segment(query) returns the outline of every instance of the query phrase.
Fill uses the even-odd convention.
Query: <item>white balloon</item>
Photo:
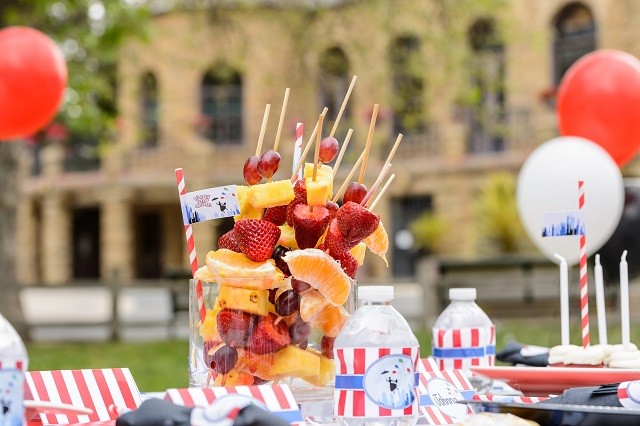
[[[542,238],[543,218],[545,213],[578,210],[578,180],[584,180],[585,201],[583,209],[585,216],[585,234],[587,254],[591,255],[606,243],[615,230],[620,220],[624,205],[624,185],[620,171],[614,160],[600,145],[580,137],[565,136],[552,139],[539,147],[527,158],[519,173],[517,188],[517,200],[520,218],[528,234],[537,247],[550,259],[557,262],[552,254],[557,253],[564,257],[570,266],[579,262],[579,236],[549,237]]]

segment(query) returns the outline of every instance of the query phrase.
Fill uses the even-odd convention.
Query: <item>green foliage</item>
[[[515,179],[511,174],[503,172],[490,175],[474,202],[474,209],[476,225],[480,241],[483,246],[483,251],[502,253],[516,253],[526,248],[529,240],[520,221],[516,198],[516,186]]]
[[[18,25],[33,27],[49,35],[58,43],[66,59],[68,71],[68,86],[63,104],[56,120],[67,126],[73,134],[100,140],[110,137],[117,111],[116,106],[116,68],[120,46],[125,39],[144,35],[149,14],[142,0],[1,0],[0,5],[0,26]]]
[[[438,253],[442,251],[444,238],[449,225],[448,221],[443,217],[431,212],[426,212],[410,223],[409,228],[414,237],[414,242],[417,247],[429,253]]]

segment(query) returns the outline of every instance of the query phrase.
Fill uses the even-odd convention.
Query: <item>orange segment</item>
[[[388,268],[388,262],[386,258],[386,254],[388,250],[389,244],[389,239],[386,231],[381,220],[379,225],[376,229],[370,236],[366,237],[363,241],[368,248],[374,253],[382,258],[387,266]]]
[[[366,245],[362,242],[360,242],[349,250],[350,252],[358,262],[358,266],[362,266],[363,265],[366,252]]]
[[[349,315],[345,309],[341,306],[334,306],[329,304],[322,309],[312,320],[312,323],[322,330],[324,334],[330,337],[336,337],[344,326]]]
[[[300,316],[304,322],[308,322],[317,314],[327,305],[329,304],[327,300],[315,289],[309,289],[301,293],[300,297],[299,308]]]
[[[288,264],[291,274],[296,278],[306,282],[316,289],[331,303],[335,305],[342,305],[347,301],[351,288],[351,283],[350,279],[342,269],[340,265],[329,255],[322,250],[309,248],[311,249],[297,250],[288,252],[283,256],[283,260]]]
[[[203,266],[199,268],[198,269],[194,275],[194,279],[207,282],[216,282],[216,278],[211,272],[208,267],[209,266]]]
[[[235,252],[227,249],[220,249],[218,250],[209,252],[206,257],[206,264],[215,282],[226,285],[251,289],[263,290],[279,286],[285,275],[276,268],[274,259],[269,259],[263,262],[255,262],[246,257],[244,254]]]

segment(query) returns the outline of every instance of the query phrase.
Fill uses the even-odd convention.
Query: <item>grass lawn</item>
[[[186,370],[187,364],[188,342],[180,340],[168,341],[140,343],[109,342],[105,343],[28,343],[27,347],[30,359],[30,370],[39,370],[126,367],[130,369],[141,391],[160,391],[174,387],[186,387],[188,380]],[[498,350],[511,340],[516,340],[530,344],[545,346],[552,346],[560,343],[560,332],[558,320],[530,318],[496,321]],[[420,341],[422,356],[430,355],[430,332],[418,331],[416,335]],[[614,326],[609,329],[609,342],[620,342],[620,328]],[[577,321],[571,325],[572,343],[579,344],[579,325]],[[631,328],[631,337],[634,342],[640,342],[640,328]],[[591,339],[593,343],[597,343],[597,331],[592,321]]]

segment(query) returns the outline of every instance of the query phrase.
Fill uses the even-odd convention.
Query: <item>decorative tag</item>
[[[618,398],[623,408],[640,410],[640,379],[635,381],[621,382],[618,387]]]
[[[565,211],[544,213],[543,218],[542,231],[542,237],[563,237],[570,236],[585,235],[585,216],[583,210],[577,210],[575,211]]]
[[[503,395],[496,395],[487,394],[483,395],[474,395],[473,398],[474,401],[492,402],[509,403],[531,404],[541,402],[550,398],[548,397],[527,397],[523,396]]]
[[[215,401],[219,403],[224,397],[225,403],[234,404],[240,407],[246,406],[248,402],[266,409],[291,424],[303,423],[301,413],[290,389],[287,385],[261,385],[257,386],[243,386],[225,387],[168,389],[164,399],[178,405],[193,407],[202,407],[210,405]]]
[[[428,424],[435,425],[440,425],[451,424],[473,413],[470,407],[466,404],[457,403],[458,401],[465,400],[473,400],[476,395],[475,391],[462,370],[427,371],[425,370],[419,375],[419,401],[420,409],[424,414]]]
[[[24,394],[23,385],[24,387],[24,372],[19,369],[13,368],[4,368],[0,370],[0,425],[19,425],[23,423],[24,414],[23,409],[22,398]]]
[[[419,358],[419,347],[406,347],[404,348],[344,348],[334,349],[334,360],[337,369],[335,382],[334,401],[334,415],[344,417],[400,417],[418,414],[418,403],[416,388],[418,380],[417,365]]]
[[[466,371],[472,366],[493,366],[495,363],[495,341],[496,343],[495,326],[489,327],[470,328],[452,329],[441,329],[433,328],[432,354],[440,370],[451,369],[462,369]]]
[[[118,410],[127,409],[137,409],[141,403],[140,393],[134,380],[129,370],[125,368],[118,369],[94,369],[72,370],[38,371],[29,371],[25,373],[26,382],[25,399],[31,399],[37,402],[42,401],[75,405],[93,410],[93,414],[40,414],[40,418],[43,424],[62,424],[95,422],[113,420],[118,417]]]
[[[211,188],[190,192],[180,196],[181,207],[182,211],[184,225],[187,225],[199,222],[238,215],[240,212],[237,194],[237,188],[235,184],[226,186]]]

